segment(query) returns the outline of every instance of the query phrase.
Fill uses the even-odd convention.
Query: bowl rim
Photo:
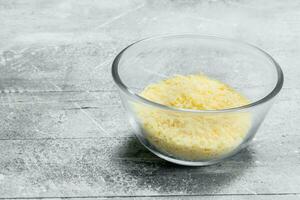
[[[179,112],[192,113],[217,113],[234,112],[241,111],[260,105],[269,101],[275,97],[279,92],[282,88],[284,80],[284,76],[282,70],[280,66],[270,54],[258,47],[249,43],[234,39],[223,37],[207,35],[189,34],[172,35],[162,35],[150,37],[145,38],[137,41],[129,45],[119,52],[113,61],[111,71],[113,79],[118,88],[131,98],[136,101],[140,102],[144,104],[159,108],[160,109]],[[154,102],[143,97],[129,89],[123,82],[120,77],[118,72],[119,70],[119,63],[124,53],[125,52],[132,47],[142,42],[149,41],[156,39],[158,39],[183,38],[181,37],[188,38],[212,39],[216,40],[225,41],[233,43],[247,47],[255,50],[261,53],[272,63],[275,68],[277,72],[277,82],[274,88],[267,95],[260,99],[251,103],[242,106],[225,109],[211,110],[199,110],[179,108],[169,106]]]

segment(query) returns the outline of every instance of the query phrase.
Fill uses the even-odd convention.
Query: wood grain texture
[[[218,1],[145,1],[141,0],[125,1],[74,1],[20,1],[0,1],[0,128],[0,198],[17,198],[133,199],[274,199],[300,199],[300,129],[298,125],[300,118],[300,59],[300,2],[291,0],[285,1],[275,0],[257,1],[232,0]],[[285,83],[282,91],[250,147],[223,163],[207,167],[190,168],[173,165],[158,158],[146,150],[134,137],[124,115],[117,92],[110,74],[110,66],[113,58],[121,49],[134,41],[154,34],[192,33],[207,35],[216,35],[243,40],[261,47],[271,54],[282,67],[285,75]]]

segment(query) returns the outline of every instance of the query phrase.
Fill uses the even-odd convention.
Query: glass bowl
[[[234,40],[211,36],[191,35],[170,35],[143,39],[128,46],[117,55],[112,65],[112,76],[120,92],[120,96],[130,123],[138,139],[145,147],[158,156],[168,161],[182,165],[195,166],[200,166],[213,164],[233,155],[248,145],[253,138],[271,106],[275,96],[279,93],[283,84],[283,74],[281,68],[269,54],[252,45]],[[201,73],[227,84],[251,100],[249,104],[237,107],[219,110],[201,110],[181,109],[160,104],[146,99],[139,95],[148,85],[176,75],[187,75]],[[176,123],[181,123],[185,127],[190,129],[180,129],[165,127],[165,123]],[[214,130],[217,137],[212,137],[209,131]]]

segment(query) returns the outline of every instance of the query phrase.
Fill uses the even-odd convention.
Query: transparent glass
[[[272,103],[274,98],[282,88],[283,82],[283,74],[281,68],[269,54],[254,46],[238,41],[210,36],[190,35],[174,35],[172,36],[164,36],[145,39],[132,44],[119,53],[113,62],[112,71],[113,78],[120,92],[121,99],[126,111],[127,115],[137,137],[143,145],[156,155],[168,161],[182,165],[201,166],[216,163],[236,153],[248,145],[257,131]],[[249,104],[239,107],[220,110],[199,110],[181,109],[159,104],[143,98],[138,94],[148,85],[175,75],[199,74],[200,73],[226,83],[245,96],[250,100]],[[166,122],[175,124],[172,128],[163,126]],[[209,132],[213,130],[219,136],[213,137]]]

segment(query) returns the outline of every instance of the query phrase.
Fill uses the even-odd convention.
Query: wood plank
[[[106,136],[122,136],[118,132],[128,133],[123,136],[128,136],[129,130],[129,125],[124,116],[123,111],[119,104],[119,99],[117,93],[97,93],[92,95],[89,93],[71,93],[55,93],[55,95],[51,93],[35,94],[26,95],[22,94],[8,95],[2,96],[5,102],[0,107],[1,126],[0,139],[15,139],[66,138],[74,138]],[[93,114],[88,111],[90,108],[95,110]]]
[[[99,92],[61,92],[29,93],[22,93],[4,94],[0,95],[2,102],[0,106],[0,123],[1,127],[0,134],[0,139],[25,139],[58,138],[79,138],[104,136],[109,137],[127,137],[132,135],[131,130],[124,113],[118,94],[114,91],[106,92],[101,91]],[[299,92],[298,88],[297,89],[284,90],[271,110],[261,128],[258,135],[257,139],[266,139],[275,135],[282,137],[289,135],[297,135],[299,131],[297,124],[299,120],[300,105]],[[289,95],[295,97],[290,99]],[[286,121],[287,117],[291,120]]]
[[[230,195],[210,196],[183,196],[177,195],[179,196],[174,195],[166,196],[158,196],[160,195],[149,197],[140,197],[142,196],[137,197],[131,196],[133,197],[114,197],[114,199],[119,200],[124,200],[129,198],[135,200],[139,199],[146,200],[153,200],[157,199],[168,200],[172,199],[173,200],[185,199],[190,200],[196,200],[200,199],[207,200],[271,200],[275,199],[282,200],[293,200],[299,198],[299,195],[297,194],[284,195],[280,194],[276,195],[271,195],[267,194],[269,195]],[[103,200],[107,200],[112,198],[102,197],[92,197],[88,198],[84,197],[80,197],[78,198],[67,198],[70,199],[79,199],[96,200],[96,199]]]
[[[158,195],[212,195],[247,194],[298,193],[300,189],[299,183],[300,173],[300,154],[294,151],[296,138],[282,138],[282,144],[278,144],[272,140],[255,143],[247,150],[220,164],[207,167],[183,167],[171,164],[156,157],[150,153],[133,138],[108,138],[69,140],[32,140],[0,141],[1,156],[0,161],[0,186],[0,197],[26,197],[37,196],[41,197],[80,196],[86,196],[93,195],[97,196]]]
[[[208,195],[188,195],[190,196],[182,195],[164,195],[142,196],[128,196],[124,197],[118,196],[114,196],[113,199],[118,200],[123,200],[127,199],[140,200],[138,199],[147,200],[155,200],[159,199],[166,200],[172,199],[177,200],[181,199],[194,200],[198,199],[209,200],[253,200],[271,200],[275,199],[282,200],[293,200],[299,198],[299,194],[274,194],[254,195],[250,195],[246,194],[244,195],[212,195],[214,196]],[[5,198],[6,199],[54,199],[58,200],[65,199],[78,200],[76,199],[98,200],[105,200],[112,199],[112,197],[89,196],[79,196],[77,197],[60,197],[30,198]],[[0,199],[5,199],[1,198]]]
[[[12,90],[15,91],[58,91],[65,90],[78,91],[87,90],[91,91],[100,90],[115,90],[110,71],[113,56],[110,56],[102,60],[99,60],[100,55],[93,55],[91,58],[83,52],[78,56],[79,52],[83,51],[87,48],[92,51],[93,47],[88,47],[84,45],[78,47],[67,47],[63,46],[55,47],[56,50],[52,50],[53,46],[45,47],[45,52],[34,53],[36,49],[28,47],[26,51],[19,54],[14,50],[9,50],[5,51],[0,59],[5,60],[4,64],[0,64],[0,91],[4,92]],[[281,52],[274,52],[275,57],[282,66],[285,74],[285,80],[284,88],[299,88],[299,86],[295,86],[295,83],[299,83],[300,68],[293,67],[300,64],[298,60],[291,60],[291,58],[298,55],[299,51],[290,50],[282,55]],[[13,54],[9,59],[4,56],[7,54]],[[52,51],[57,51],[56,53],[49,54]],[[69,48],[72,50],[65,50],[65,48]],[[62,54],[66,51],[68,55]],[[93,48],[97,49],[98,47]]]

